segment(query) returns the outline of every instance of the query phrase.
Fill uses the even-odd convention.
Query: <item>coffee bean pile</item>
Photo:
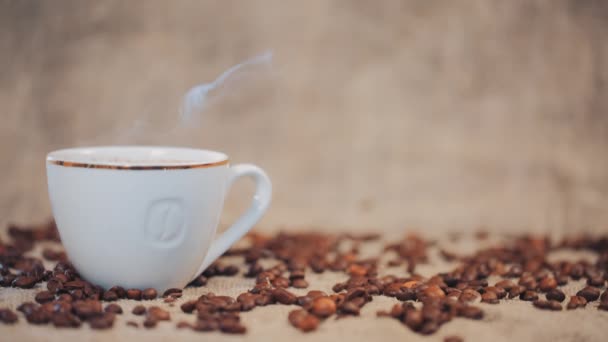
[[[579,237],[566,239],[554,245],[545,237],[524,236],[463,256],[441,249],[440,256],[456,265],[451,271],[426,277],[416,273],[417,266],[428,262],[429,247],[436,243],[415,235],[408,235],[400,241],[386,245],[383,252],[371,258],[363,258],[359,250],[362,244],[379,239],[378,235],[339,235],[316,233],[281,233],[274,236],[249,234],[250,247],[230,250],[226,255],[242,257],[247,265],[243,276],[255,279],[255,285],[248,291],[234,297],[207,293],[195,299],[183,301],[181,289],[169,289],[162,294],[164,305],[173,306],[179,299],[181,311],[194,317],[192,321],[178,321],[176,327],[200,332],[215,331],[232,334],[243,334],[248,329],[241,323],[240,314],[266,305],[290,305],[296,308],[288,313],[287,322],[302,332],[312,332],[329,319],[359,316],[362,308],[379,295],[394,298],[399,302],[387,310],[379,311],[376,316],[395,319],[413,331],[422,334],[432,334],[454,318],[482,320],[484,311],[473,303],[497,304],[510,300],[530,301],[533,308],[550,311],[562,311],[564,301],[569,311],[599,301],[598,310],[608,310],[608,238]],[[43,250],[43,258],[57,263],[52,270],[45,270],[41,259],[24,256],[39,241],[58,241],[56,226],[51,222],[40,227],[9,227],[10,243],[0,242],[0,287],[31,288],[40,283],[46,283],[46,289],[36,293],[35,302],[22,303],[17,309],[30,324],[51,324],[57,327],[77,328],[86,322],[92,329],[108,329],[114,325],[116,315],[125,314],[120,306],[112,302],[123,299],[142,301],[157,299],[158,293],[153,289],[127,289],[117,286],[105,289],[83,280],[69,262],[63,251]],[[289,288],[308,289],[307,273],[340,272],[348,276],[346,281],[335,284],[331,293],[311,289],[303,296],[295,295]],[[170,313],[158,305],[137,305],[130,314],[143,317],[142,327],[151,329],[162,321],[171,321]],[[547,254],[564,248],[593,251],[598,257],[595,263],[584,261],[548,261]],[[216,262],[190,283],[191,288],[204,286],[210,277],[238,275],[239,267]],[[573,280],[586,280],[586,286],[568,298],[561,288]],[[0,309],[0,321],[10,325],[19,320],[18,314],[8,309]],[[378,273],[386,268],[403,267],[409,276],[398,276]],[[140,327],[138,321],[130,320],[125,323],[132,327]],[[456,341],[463,339],[452,335],[445,340]],[[394,255],[384,266],[383,256]],[[477,234],[478,239],[487,239],[487,234]],[[269,267],[263,267],[269,260],[275,263]],[[500,279],[490,285],[490,277]]]

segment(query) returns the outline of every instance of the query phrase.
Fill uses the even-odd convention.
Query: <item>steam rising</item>
[[[183,98],[180,110],[180,122],[182,125],[190,122],[206,109],[212,100],[216,100],[223,96],[225,91],[232,90],[235,83],[242,81],[247,77],[255,76],[250,74],[262,71],[266,68],[270,68],[273,56],[272,52],[268,51],[260,55],[256,56],[230,68],[223,73],[212,82],[198,85],[190,89]]]

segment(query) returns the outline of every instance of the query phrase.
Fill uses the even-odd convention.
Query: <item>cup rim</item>
[[[225,153],[210,150],[176,146],[157,146],[135,145],[108,145],[106,146],[91,146],[60,149],[48,153],[46,159],[47,164],[53,164],[57,166],[96,169],[127,170],[167,170],[184,169],[207,168],[225,165],[229,165],[229,158]],[[131,160],[97,161],[92,157],[95,153],[112,151],[113,150],[124,152],[129,150],[141,153],[155,153],[160,154],[164,151],[193,155],[192,158],[181,160],[176,159],[159,162],[155,159],[153,163],[149,162]],[[193,159],[201,159],[200,163]]]

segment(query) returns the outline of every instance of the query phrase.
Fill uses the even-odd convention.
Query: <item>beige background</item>
[[[3,162],[0,171],[0,221],[40,221],[49,215],[43,157],[55,148],[84,144],[138,142],[165,144],[184,144],[226,151],[234,162],[254,162],[267,169],[275,185],[274,202],[262,225],[307,224],[364,229],[376,228],[388,231],[409,226],[441,231],[487,225],[490,229],[571,231],[575,229],[604,230],[608,228],[608,98],[605,93],[608,74],[608,5],[601,1],[267,1],[0,1],[0,153]],[[237,87],[228,98],[204,113],[199,125],[193,125],[177,139],[156,134],[176,121],[180,95],[195,83],[208,82],[230,66],[269,49],[274,51],[273,80],[253,79],[254,91]],[[224,218],[227,223],[239,214],[251,189],[241,184],[231,195]],[[124,132],[138,119],[151,116],[152,128],[124,138]]]

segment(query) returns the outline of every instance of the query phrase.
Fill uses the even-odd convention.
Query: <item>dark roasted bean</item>
[[[288,305],[295,304],[297,300],[297,296],[281,287],[274,289],[272,292],[272,296],[276,302]]]
[[[561,290],[557,289],[554,289],[547,292],[546,296],[547,300],[554,300],[559,302],[563,302],[565,299],[565,295]]]
[[[55,299],[55,295],[49,291],[42,291],[38,293],[37,293],[35,297],[35,301],[42,304],[43,303],[45,303],[53,301]]]
[[[117,304],[112,303],[112,304],[107,305],[104,310],[106,312],[110,312],[116,314],[122,314],[123,312],[122,307]]]
[[[0,322],[7,324],[12,324],[17,322],[18,321],[18,317],[12,310],[8,309],[4,308],[6,309],[0,309]]]
[[[585,298],[587,302],[594,301],[598,299],[600,295],[600,291],[598,288],[591,286],[586,286],[586,287],[576,293],[576,295]]]
[[[132,309],[132,313],[135,315],[142,315],[146,313],[146,308],[142,305],[137,305]]]
[[[126,298],[133,300],[141,300],[142,296],[142,291],[138,289],[130,289],[126,291]]]
[[[335,302],[328,297],[318,297],[313,300],[310,310],[310,312],[316,316],[324,318],[330,316],[335,313],[337,308]]]
[[[152,288],[148,288],[148,289],[143,290],[142,295],[142,299],[147,300],[151,300],[156,299],[158,295],[156,290]]]
[[[585,307],[587,303],[587,301],[584,297],[578,296],[571,296],[570,299],[569,303],[567,305],[567,309],[570,310]]]

